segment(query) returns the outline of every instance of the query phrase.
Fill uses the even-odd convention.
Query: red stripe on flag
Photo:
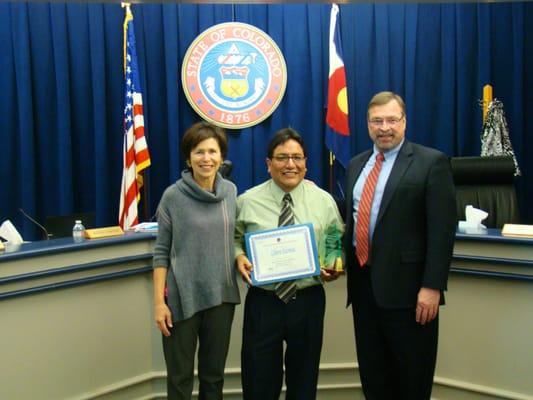
[[[142,115],[143,113],[143,105],[141,104],[134,103],[133,108],[133,115]]]
[[[142,138],[144,135],[144,126],[138,126],[140,127],[135,127],[134,131],[135,135],[135,138],[138,139]]]
[[[136,164],[139,164],[145,161],[150,159],[150,157],[149,153],[147,149],[144,149],[144,150],[137,152],[135,156]]]
[[[137,183],[135,179],[133,182],[131,182],[126,193],[125,200],[126,198],[126,204],[130,205],[132,201],[136,201],[138,189],[137,191]]]
[[[125,160],[125,165],[128,169],[135,161],[135,150],[133,146],[132,146],[127,150]]]

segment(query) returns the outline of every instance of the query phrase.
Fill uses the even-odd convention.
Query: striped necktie
[[[291,196],[289,193],[286,193],[283,198],[283,203],[278,222],[278,227],[286,226],[294,224],[294,219],[293,204]],[[289,280],[291,281],[286,281],[277,283],[275,287],[275,292],[278,297],[286,304],[293,296],[297,288],[296,284],[294,280]]]
[[[370,214],[372,203],[377,182],[384,158],[383,153],[379,152],[376,158],[376,161],[364,184],[362,195],[358,206],[356,232],[356,256],[362,268],[367,262],[369,257],[369,236]]]

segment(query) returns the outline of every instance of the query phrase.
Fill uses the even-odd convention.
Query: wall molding
[[[152,271],[152,265],[142,267],[129,269],[127,270],[103,274],[77,279],[51,283],[43,285],[27,288],[0,293],[0,300],[11,299],[17,297],[52,291],[96,283],[106,281],[124,278],[140,274],[144,274]]]
[[[154,371],[145,373],[98,389],[69,399],[70,400],[105,400],[109,398],[118,399],[118,398],[142,400],[166,399],[166,392],[153,389],[158,385],[165,385],[166,371]],[[320,374],[318,387],[318,393],[333,391],[348,391],[356,393],[361,393],[361,385],[358,380],[358,367],[356,363],[325,363],[320,365]],[[467,399],[469,394],[479,394],[491,399],[514,400],[532,400],[533,397],[525,394],[459,380],[436,376],[434,380],[434,386],[437,391],[439,387],[453,389],[462,393]],[[240,368],[227,368],[225,372],[227,384],[224,390],[224,398],[229,397],[243,395],[240,386]],[[347,380],[340,382],[328,383],[328,376],[349,373],[353,378],[351,382]],[[139,393],[136,397],[131,397],[136,387],[141,388],[151,388],[151,393]],[[239,382],[239,387],[231,387],[231,383]],[[199,392],[193,391],[193,398],[197,398]],[[282,392],[286,391],[284,386]],[[128,398],[126,392],[130,393]]]
[[[150,261],[153,256],[151,253],[147,253],[138,255],[121,257],[82,264],[76,264],[65,267],[61,267],[53,268],[41,271],[26,273],[0,278],[0,285],[5,284],[49,277],[60,275],[65,275],[71,273],[92,270],[112,266],[143,261]]]
[[[485,264],[494,264],[498,265],[503,264],[524,267],[529,268],[533,267],[533,261],[526,259],[516,259],[496,257],[478,256],[467,255],[459,254],[454,254],[452,258],[454,262],[455,261],[473,262],[477,262]]]
[[[493,397],[498,399],[521,400],[533,400],[532,396],[520,393],[497,388],[490,387],[485,385],[481,385],[469,382],[435,376],[434,385],[436,384],[441,386],[448,387],[458,390],[463,390],[464,392],[475,393]]]
[[[464,268],[460,268],[452,267],[449,271],[456,274],[465,275],[483,277],[492,278],[512,280],[529,282],[533,282],[533,275],[517,274],[504,272],[500,272],[481,270],[477,270]]]

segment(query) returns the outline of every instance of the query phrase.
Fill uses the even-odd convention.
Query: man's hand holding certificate
[[[271,230],[246,233],[245,238],[247,253],[250,261],[253,266],[249,283],[256,285],[262,285],[270,283],[303,278],[320,274],[320,267],[312,223],[311,224],[292,225]],[[245,268],[249,270],[251,266],[239,265],[239,259],[237,265],[239,269]]]

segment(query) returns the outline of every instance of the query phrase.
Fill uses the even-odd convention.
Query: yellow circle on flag
[[[347,93],[347,89],[348,88],[344,87],[339,91],[337,98],[337,103],[339,107],[339,108],[343,113],[347,115],[348,113],[348,104]]]

